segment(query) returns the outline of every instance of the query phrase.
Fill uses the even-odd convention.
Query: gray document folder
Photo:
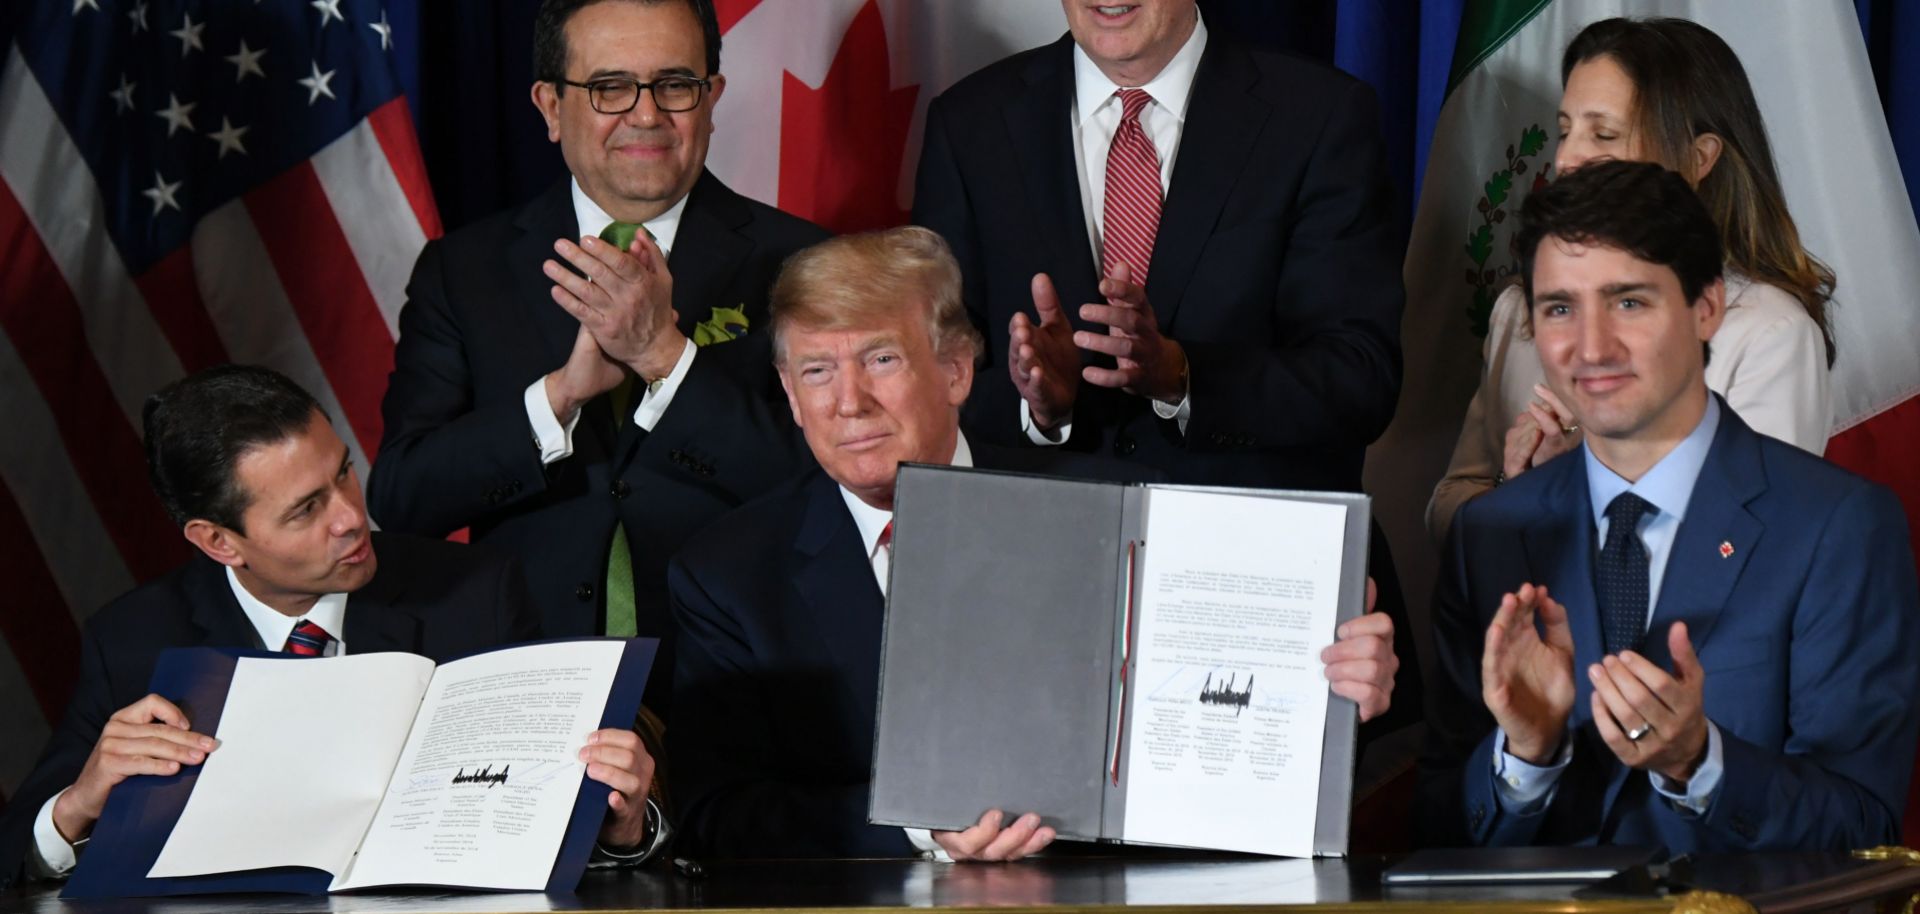
[[[1035,811],[1065,839],[1151,844],[1123,833],[1129,781],[1124,735],[1131,695],[1122,682],[1130,595],[1138,580],[1145,516],[1155,490],[1201,491],[1339,504],[1347,508],[1338,579],[1338,621],[1364,612],[1369,500],[1358,494],[1183,487],[1082,481],[909,464],[899,474],[869,817],[876,824],[955,830],[971,826],[990,807],[1013,815]],[[1313,844],[1316,856],[1346,853],[1358,712],[1352,702],[1329,693]],[[1247,809],[1254,822],[1275,822],[1300,813],[1289,809]]]

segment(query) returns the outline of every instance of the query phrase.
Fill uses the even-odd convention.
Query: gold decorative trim
[[[1748,902],[1736,896],[1722,893],[1696,890],[1688,892],[1674,900],[1673,914],[1756,914],[1756,909]]]
[[[1852,855],[1858,859],[1880,861],[1897,861],[1909,866],[1920,866],[1920,851],[1901,846],[1883,846],[1870,849],[1854,851]]]

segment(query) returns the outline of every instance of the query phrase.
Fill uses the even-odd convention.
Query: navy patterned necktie
[[[1659,511],[1653,505],[1631,492],[1623,492],[1607,506],[1608,531],[1595,568],[1595,587],[1601,614],[1606,654],[1617,654],[1624,650],[1638,650],[1646,629],[1649,600],[1649,554],[1639,535],[1638,526],[1642,517]]]

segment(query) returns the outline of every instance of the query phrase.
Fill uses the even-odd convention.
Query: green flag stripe
[[[1479,65],[1549,4],[1553,0],[1471,0],[1463,14],[1448,86],[1449,94],[1471,70]]]

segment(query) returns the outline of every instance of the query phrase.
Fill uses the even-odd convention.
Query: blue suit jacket
[[[1420,789],[1433,844],[1634,844],[1688,851],[1852,849],[1896,842],[1920,721],[1920,602],[1904,516],[1891,492],[1752,429],[1722,403],[1721,422],[1674,543],[1642,654],[1671,671],[1666,635],[1672,623],[1684,621],[1705,672],[1705,712],[1723,735],[1724,776],[1705,816],[1683,813],[1653,790],[1648,775],[1626,768],[1601,741],[1592,720],[1587,666],[1601,660],[1603,640],[1592,581],[1597,545],[1584,463],[1577,453],[1565,455],[1464,506],[1453,529],[1434,613],[1441,672],[1429,714],[1430,738]],[[1544,585],[1567,608],[1575,646],[1576,697],[1570,722],[1573,757],[1550,802],[1532,816],[1505,815],[1498,806],[1493,775],[1494,722],[1482,703],[1479,672],[1484,635],[1501,598],[1524,582]]]
[[[668,582],[680,642],[674,678],[677,713],[667,743],[684,844],[690,854],[726,857],[899,857],[916,853],[901,828],[867,824],[885,602],[853,518],[833,480],[816,468],[716,522],[698,535],[669,565]],[[975,463],[984,468],[1132,481],[1156,475],[1126,464],[1038,449],[1010,450],[974,444]]]

